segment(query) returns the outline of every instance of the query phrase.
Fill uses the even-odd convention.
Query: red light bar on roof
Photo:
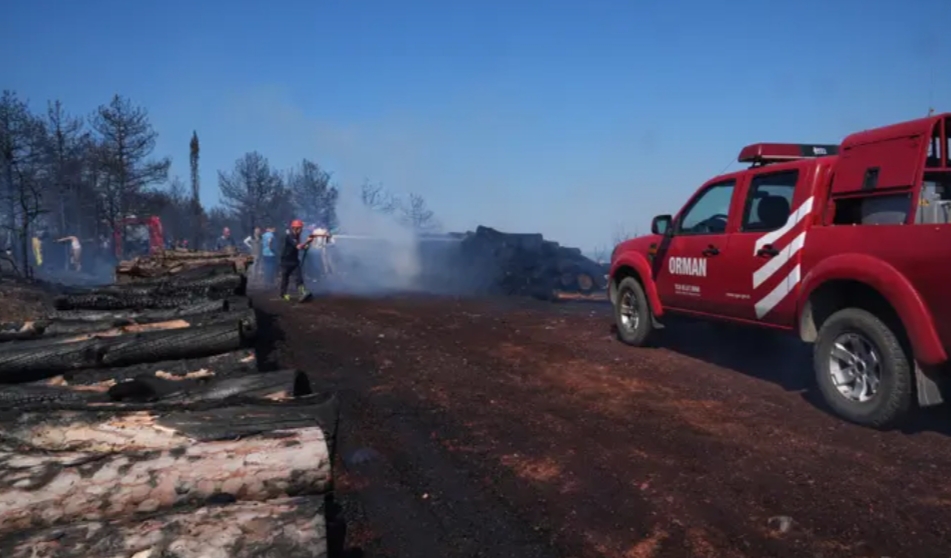
[[[738,162],[758,165],[834,155],[838,153],[839,146],[827,144],[790,144],[768,143],[758,143],[744,147],[738,157]]]

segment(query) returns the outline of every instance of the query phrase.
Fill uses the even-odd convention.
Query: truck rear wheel
[[[821,327],[814,349],[814,365],[818,386],[824,399],[837,414],[854,423],[879,428],[894,426],[907,415],[913,403],[913,372],[909,358],[896,335],[889,326],[873,314],[859,308],[848,308],[831,315]]]
[[[618,339],[625,343],[634,346],[643,346],[647,340],[653,329],[653,325],[650,306],[645,293],[639,282],[633,277],[626,277],[618,284],[616,303],[614,307]]]

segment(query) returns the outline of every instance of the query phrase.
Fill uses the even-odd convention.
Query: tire
[[[853,423],[876,428],[889,428],[900,424],[908,415],[914,402],[914,382],[911,359],[904,349],[895,332],[880,319],[870,312],[856,308],[846,308],[831,315],[821,327],[814,348],[813,359],[817,383],[824,400],[837,415]],[[873,348],[879,358],[880,381],[876,393],[866,401],[856,401],[841,393],[832,378],[833,365],[832,356],[837,340],[848,334],[858,335]]]
[[[620,282],[617,289],[617,301],[614,306],[615,317],[618,339],[626,344],[637,347],[645,345],[653,330],[652,312],[645,293],[637,279],[633,277],[627,277]],[[629,319],[622,313],[625,297],[629,298],[637,317],[636,326],[632,327]]]

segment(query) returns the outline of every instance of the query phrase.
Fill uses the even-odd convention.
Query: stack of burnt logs
[[[253,347],[258,322],[245,292],[247,263],[232,256],[200,256],[120,264],[117,273],[132,279],[116,285],[63,293],[55,301],[55,309],[38,321],[0,325],[0,556],[6,558],[175,557],[327,556],[336,525],[331,508],[332,465],[337,423],[337,403],[333,396],[319,391],[305,372],[290,370],[259,372]]]
[[[525,294],[542,298],[554,297],[563,292],[589,294],[602,290],[606,287],[603,266],[581,254],[581,249],[565,247],[556,242],[547,240],[540,234],[527,234],[505,233],[480,225],[476,230],[465,235],[461,242],[464,264],[475,271],[470,276],[482,284],[473,285],[481,290],[502,294]]]

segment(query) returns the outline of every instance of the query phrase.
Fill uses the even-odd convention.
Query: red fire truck
[[[713,178],[700,187],[676,216],[663,215],[653,218],[651,234],[616,245],[611,260],[609,294],[615,310],[618,338],[633,346],[643,345],[672,313],[787,331],[814,345],[813,371],[822,395],[834,412],[852,422],[877,427],[894,426],[914,407],[943,403],[951,342],[951,228],[951,112],[852,134],[839,145],[755,144],[741,149],[738,162],[749,164],[747,169]]]

